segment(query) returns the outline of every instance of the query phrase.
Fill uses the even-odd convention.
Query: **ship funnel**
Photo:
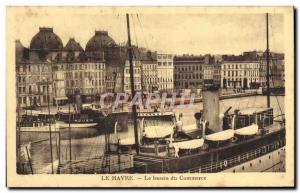
[[[213,62],[215,61],[208,61],[209,64],[203,66],[203,90],[202,94],[203,102],[203,120],[207,121],[209,125],[208,129],[209,129],[214,132],[219,132],[223,130],[221,125],[220,116],[219,118],[220,113],[219,104],[220,89],[221,65],[218,63]]]
[[[75,100],[76,110],[78,113],[81,112],[82,108],[82,102],[80,94],[77,90],[75,93]]]
[[[214,132],[218,132],[222,131],[222,128],[220,118],[219,99],[219,89],[205,89],[207,90],[203,90],[203,120],[204,120],[208,121],[209,125],[209,129],[213,131]]]

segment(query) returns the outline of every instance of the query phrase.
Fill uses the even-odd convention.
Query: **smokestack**
[[[82,108],[82,104],[81,97],[79,92],[76,92],[75,95],[75,100],[76,108],[77,112],[81,112]]]
[[[222,131],[221,123],[219,115],[220,114],[219,103],[219,90],[217,89],[211,89],[207,90],[204,90],[203,93],[203,120],[204,120],[208,121],[209,125],[209,129],[213,130],[214,132],[218,132]]]

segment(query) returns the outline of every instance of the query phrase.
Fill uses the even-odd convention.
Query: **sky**
[[[176,54],[235,54],[240,54],[244,51],[259,50],[266,50],[266,18],[265,14],[189,14],[177,14],[173,13],[165,14],[147,14],[131,15],[130,19],[131,31],[131,35],[133,44],[155,51]],[[102,14],[88,13],[84,14],[75,12],[68,14],[51,13],[51,11],[46,14],[41,13],[37,14],[16,15],[15,20],[16,38],[20,40],[25,47],[29,46],[31,39],[38,31],[40,27],[53,27],[54,32],[60,37],[65,45],[70,37],[74,37],[81,45],[84,49],[87,42],[94,34],[96,30],[106,30],[113,39],[118,43],[127,41],[126,19],[124,14]],[[270,50],[277,52],[284,52],[284,17],[280,14],[270,14],[269,19]]]

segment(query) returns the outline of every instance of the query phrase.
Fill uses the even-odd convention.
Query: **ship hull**
[[[270,171],[277,170],[278,165],[282,164],[283,166],[279,167],[281,171],[284,167],[284,161],[285,157],[284,153],[285,149],[285,131],[283,128],[282,130],[261,136],[257,136],[253,138],[237,144],[232,144],[212,149],[189,155],[184,155],[178,158],[171,157],[163,158],[152,156],[135,156],[134,160],[138,163],[144,163],[142,164],[137,164],[128,172],[139,173],[205,173],[230,172],[236,172],[250,170],[249,166],[253,172]],[[257,166],[257,159],[260,165],[262,166]]]
[[[68,127],[75,128],[90,128],[94,127],[98,125],[98,123],[70,123],[70,126],[69,123],[61,122],[59,122],[59,127],[63,129],[64,128],[70,128]]]
[[[283,147],[267,154],[252,160],[236,166],[225,170],[221,172],[228,172],[232,173],[239,172],[285,172],[285,146],[283,146]]]

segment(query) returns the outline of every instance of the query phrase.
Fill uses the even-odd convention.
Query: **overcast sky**
[[[244,51],[257,50],[266,50],[266,21],[265,14],[140,14],[131,16],[131,31],[133,43],[149,49],[176,54],[204,54],[208,53],[215,54],[240,54]],[[62,40],[65,45],[69,38],[73,37],[85,48],[86,43],[94,34],[96,30],[107,30],[112,38],[118,43],[125,42],[127,38],[125,15],[78,14],[74,13],[70,15],[51,14],[51,13],[37,15],[31,14],[25,19],[21,16],[16,17],[16,37],[20,39],[24,46],[29,46],[31,39],[38,31],[40,27],[53,27],[55,32]],[[271,51],[284,52],[283,15],[276,15],[272,14],[269,16],[270,42],[270,47]]]

